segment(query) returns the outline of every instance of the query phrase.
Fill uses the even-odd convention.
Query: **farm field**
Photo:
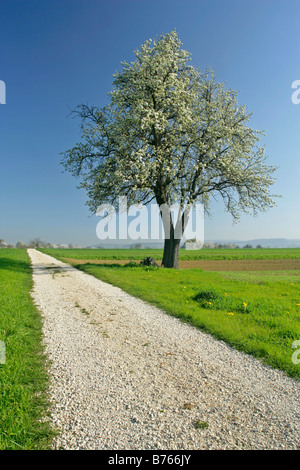
[[[47,403],[46,388],[48,379],[46,364],[46,359],[43,353],[40,315],[32,302],[30,295],[32,284],[30,262],[26,250],[18,249],[0,249],[0,340],[5,344],[5,359],[0,365],[0,450],[39,449],[47,449],[53,435],[47,420]]]
[[[290,248],[283,249],[261,248],[259,249],[207,249],[191,251],[181,250],[179,254],[179,265],[180,269],[187,269],[198,268],[213,271],[250,271],[283,270],[300,269],[300,248],[296,249]],[[97,264],[127,264],[131,262],[138,262],[150,255],[160,265],[162,258],[163,250],[147,249],[138,250],[134,249],[63,249],[59,249],[42,249],[41,251],[67,263],[76,264],[92,263]]]
[[[225,270],[240,271],[291,270],[300,270],[300,249],[202,249],[204,250],[186,251],[181,249],[179,265],[180,269],[187,269],[198,268],[213,271],[227,271]],[[133,262],[139,263],[143,259],[150,256],[155,259],[158,265],[161,265],[162,255],[162,250],[150,249],[143,249],[139,250],[133,249],[42,249],[41,251],[68,263],[83,264],[87,262],[97,264],[112,264],[116,263],[124,265]]]
[[[244,249],[220,249],[180,250],[179,256],[182,261],[187,260],[191,261],[200,260],[264,260],[293,259],[300,260],[300,248],[278,248]],[[96,260],[141,260],[148,256],[150,256],[157,260],[162,260],[163,249],[89,249],[75,248],[65,249],[61,248],[55,249],[50,249],[39,249],[43,252],[60,259]]]
[[[298,260],[300,250],[274,250],[246,250],[239,250],[238,255],[229,250],[206,250],[203,254],[190,252],[180,256],[204,256],[207,262],[214,260],[208,258],[227,256],[227,269],[218,270],[192,269],[172,270],[139,266],[133,262],[137,255],[133,253],[133,259],[127,265],[128,253],[111,252],[110,264],[99,258],[108,256],[107,250],[40,250],[71,264],[88,273],[104,281],[120,287],[129,293],[156,305],[168,313],[205,331],[226,342],[237,349],[253,355],[266,364],[284,371],[295,378],[300,378],[300,365],[292,362],[292,356],[295,351],[292,347],[294,341],[300,340],[300,267],[292,263]],[[264,263],[264,267],[239,271],[231,269],[230,262],[258,262],[260,257]],[[150,251],[138,250],[140,258],[151,256],[157,259],[159,254]],[[269,266],[278,261],[285,262],[273,270]],[[230,258],[237,255],[245,258],[236,260]],[[123,264],[117,262],[123,256],[123,260]]]

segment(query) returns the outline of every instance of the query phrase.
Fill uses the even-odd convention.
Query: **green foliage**
[[[207,422],[203,422],[199,421],[195,420],[197,421],[193,421],[195,422],[193,423],[195,428],[198,429],[206,429],[208,427],[208,423]]]
[[[196,295],[194,299],[205,304],[208,302],[219,300],[222,298],[220,294],[214,290],[205,290],[207,291],[202,291]]]

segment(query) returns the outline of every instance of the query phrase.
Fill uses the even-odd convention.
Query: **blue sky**
[[[203,70],[211,66],[218,80],[239,91],[238,100],[254,113],[250,127],[267,132],[262,141],[270,164],[279,166],[273,191],[282,195],[277,207],[256,217],[242,216],[240,223],[233,225],[231,216],[224,211],[221,201],[214,204],[211,217],[205,220],[205,239],[235,239],[244,240],[275,237],[300,238],[300,159],[299,144],[300,104],[292,104],[292,82],[300,79],[299,47],[300,43],[300,0],[66,0],[2,0],[0,4],[0,79],[6,83],[6,104],[0,104],[0,237],[14,243],[19,240],[28,241],[36,236],[54,243],[96,244],[100,242],[96,235],[96,226],[99,218],[90,214],[86,204],[86,194],[76,188],[77,182],[71,175],[62,172],[60,153],[74,145],[79,139],[79,121],[68,117],[69,111],[82,102],[103,106],[112,87],[113,73],[121,68],[120,62],[134,60],[133,52],[146,40],[176,29],[185,49],[192,53],[192,65]]]

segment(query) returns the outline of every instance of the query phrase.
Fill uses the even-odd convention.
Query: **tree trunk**
[[[179,255],[180,239],[175,239],[174,236],[174,230],[171,230],[170,234],[170,238],[166,238],[164,242],[164,247],[162,265],[166,268],[170,268],[179,269]]]
[[[163,252],[162,266],[169,268],[179,269],[179,252],[180,244],[187,222],[189,217],[190,207],[184,212],[179,211],[175,229],[172,219],[171,213],[168,205],[164,204],[160,206],[161,210],[161,214],[165,231],[164,251]]]

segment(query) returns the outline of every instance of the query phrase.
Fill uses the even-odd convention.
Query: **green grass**
[[[0,365],[0,450],[41,450],[48,449],[53,438],[53,432],[50,427],[48,413],[47,385],[48,383],[47,364],[42,345],[42,325],[40,315],[33,303],[29,293],[32,287],[32,281],[30,263],[26,250],[16,249],[0,249],[0,340],[4,342],[6,354],[5,363]]]
[[[171,270],[160,268],[149,268],[133,266],[83,264],[76,267],[122,289],[161,308],[169,314],[177,317],[225,341],[236,349],[253,355],[272,367],[284,370],[288,375],[300,379],[300,365],[292,363],[292,342],[300,339],[300,271],[282,271],[253,273],[223,272],[207,272],[197,269]]]
[[[266,248],[264,249],[207,249],[187,251],[182,249],[180,251],[180,260],[207,260],[211,259],[216,260],[221,260],[226,259],[231,260],[254,259],[300,259],[300,248],[292,248],[280,249]],[[162,260],[163,250],[159,249],[61,249],[40,249],[40,251],[60,259],[67,258],[71,259],[100,260],[141,260],[149,256],[157,260]]]

